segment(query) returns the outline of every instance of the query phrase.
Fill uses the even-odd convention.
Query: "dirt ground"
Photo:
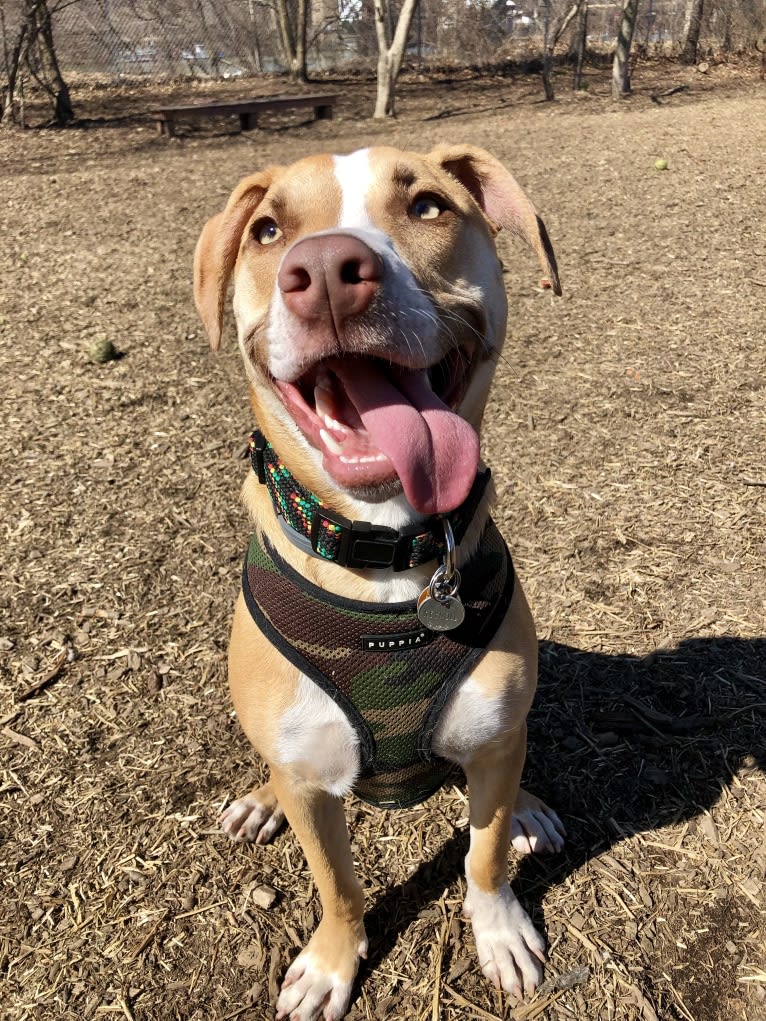
[[[565,293],[560,301],[539,290],[535,261],[514,241],[502,245],[511,305],[508,342],[491,398],[483,448],[501,493],[497,514],[537,618],[542,676],[531,724],[526,784],[555,805],[569,830],[566,851],[547,860],[510,859],[515,889],[548,938],[550,957],[544,988],[523,1006],[488,988],[475,965],[471,929],[460,920],[467,830],[465,788],[453,785],[417,809],[383,814],[348,800],[354,851],[367,893],[371,947],[348,1018],[549,1021],[762,1021],[766,1016],[764,715],[766,711],[766,235],[766,87],[751,67],[712,67],[707,74],[667,65],[637,70],[635,97],[615,106],[604,73],[591,71],[587,94],[574,98],[562,77],[556,104],[543,104],[537,79],[451,74],[407,77],[395,124],[372,123],[370,82],[327,80],[342,97],[334,122],[275,121],[244,135],[225,121],[184,129],[174,142],[158,138],[143,113],[159,100],[144,90],[77,92],[81,121],[67,131],[33,130],[0,136],[3,242],[0,248],[0,366],[3,381],[0,726],[2,844],[0,848],[0,1016],[14,1021],[125,1018],[135,1021],[270,1019],[279,978],[316,923],[319,906],[301,852],[288,831],[266,849],[231,845],[216,827],[217,812],[261,773],[231,711],[224,672],[228,627],[249,527],[237,497],[247,464],[237,459],[252,427],[235,343],[210,355],[191,300],[189,261],[198,232],[242,174],[321,149],[343,151],[381,141],[422,150],[444,140],[483,144],[507,162],[543,214],[557,250]],[[120,358],[94,365],[87,349],[100,336],[113,340]]]

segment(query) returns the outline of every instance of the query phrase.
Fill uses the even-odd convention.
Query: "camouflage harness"
[[[466,609],[465,623],[452,631],[437,633],[424,628],[417,617],[415,603],[378,604],[346,599],[324,591],[305,580],[280,558],[264,537],[253,536],[243,568],[243,595],[257,626],[289,661],[321,687],[342,709],[359,737],[362,769],[353,790],[366,801],[383,807],[403,807],[418,803],[439,789],[454,766],[432,754],[431,743],[439,717],[451,694],[481,656],[504,616],[513,595],[514,573],[509,552],[493,521],[488,521],[477,552],[464,569],[460,593]]]

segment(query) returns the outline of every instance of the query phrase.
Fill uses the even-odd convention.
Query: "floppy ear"
[[[228,200],[224,210],[210,219],[206,224],[197,243],[194,256],[194,296],[197,309],[207,332],[212,349],[216,352],[220,345],[223,317],[228,283],[235,266],[243,234],[247,224],[271,183],[276,168],[269,169],[241,180]]]
[[[532,204],[514,178],[496,158],[481,148],[470,145],[453,146],[444,144],[436,147],[428,157],[457,179],[468,191],[490,220],[524,239],[535,252],[546,276],[541,285],[552,288],[556,295],[562,294],[555,255],[545,225]]]

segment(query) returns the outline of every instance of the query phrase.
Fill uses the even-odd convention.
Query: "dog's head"
[[[287,167],[272,167],[241,180],[223,211],[206,223],[195,252],[195,300],[214,349],[219,347],[228,282],[234,278],[234,312],[258,422],[294,475],[330,504],[339,493],[377,502],[401,491],[418,514],[448,513],[466,499],[479,464],[478,430],[497,357],[505,337],[506,299],[493,239],[500,227],[524,237],[536,252],[545,273],[544,284],[561,294],[554,252],[541,219],[513,177],[491,155],[473,146],[444,146],[424,156],[389,148],[364,149],[347,156],[312,156]]]

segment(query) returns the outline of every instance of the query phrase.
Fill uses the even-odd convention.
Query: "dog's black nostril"
[[[340,270],[340,278],[343,283],[352,284],[357,284],[361,282],[363,278],[361,272],[361,267],[359,259],[349,259],[342,264]]]
[[[290,267],[284,278],[280,283],[282,291],[292,291],[296,292],[307,291],[311,287],[312,279],[310,272],[302,266]]]

